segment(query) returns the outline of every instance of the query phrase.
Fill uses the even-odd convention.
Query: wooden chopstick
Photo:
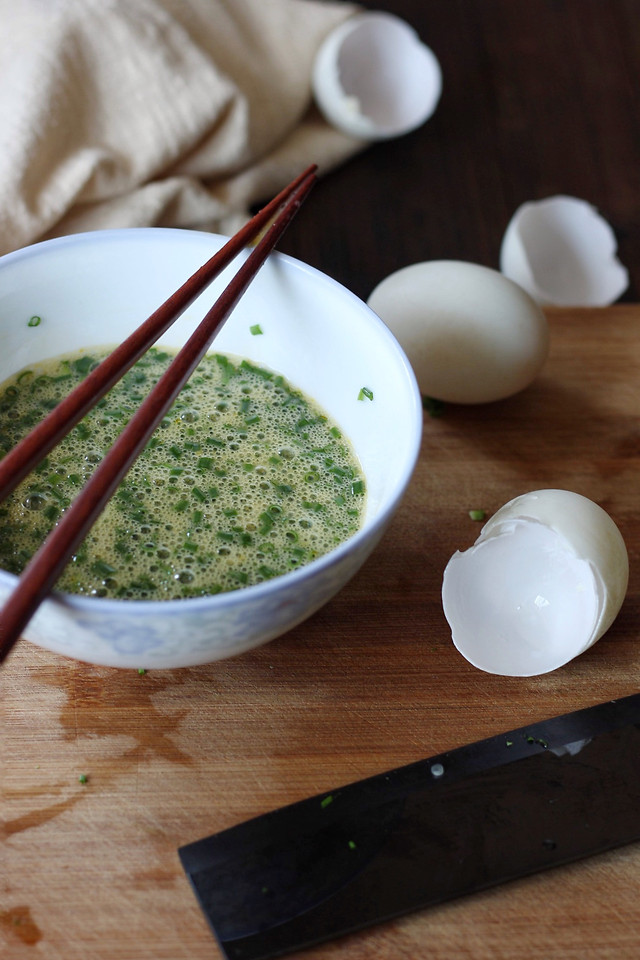
[[[255,239],[284,203],[318,168],[313,164],[297,177],[263,208],[242,228],[208,261],[200,268],[103,361],[24,438],[0,460],[0,501],[4,499],[37,464],[106,393],[170,326],[242,249]]]
[[[316,181],[313,167],[294,181],[293,192],[287,187],[288,198],[282,210],[249,256],[125,427],[78,496],[22,572],[17,585],[0,612],[0,663],[4,660],[40,604],[52,588],[69,560],[128,470],[207,351],[216,333],[229,316],[273,248],[297,212]],[[69,417],[67,430],[57,434],[58,439],[73,425]]]

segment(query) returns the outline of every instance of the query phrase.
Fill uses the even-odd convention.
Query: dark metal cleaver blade
[[[179,849],[183,867],[223,951],[230,960],[266,960],[437,903],[640,839],[640,694],[534,724],[363,780],[266,814]]]

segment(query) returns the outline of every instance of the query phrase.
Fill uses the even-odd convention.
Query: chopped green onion
[[[73,558],[75,583],[82,565],[91,573],[91,591],[116,597],[152,596],[154,591],[177,596],[199,596],[270,579],[313,559],[320,548],[309,543],[317,534],[305,532],[322,516],[321,529],[327,524],[327,546],[355,531],[363,499],[349,495],[364,492],[365,479],[359,479],[356,462],[349,468],[350,451],[338,427],[332,427],[305,397],[292,390],[282,377],[244,362],[235,366],[225,360],[216,362],[213,374],[203,365],[190,400],[178,398],[161,422],[162,429],[147,444],[141,472],[124,480],[113,500],[115,526],[109,552],[97,557],[93,549],[84,548]],[[87,446],[82,472],[73,458],[62,455],[46,458],[36,471],[23,499],[37,537],[46,535],[45,523],[57,524],[85,477],[102,458],[120,426],[129,418],[142,398],[141,384],[160,376],[154,347],[150,358],[140,360],[145,369],[129,371],[111,406],[100,400],[96,417],[76,424],[73,440]],[[0,401],[4,411],[13,412],[14,394],[33,395],[45,413],[65,386],[56,381],[70,378],[72,383],[94,370],[102,357],[88,350],[67,361],[45,378],[36,371],[23,371],[21,384],[4,389]],[[255,381],[255,375],[266,381],[273,403],[286,416],[278,436],[266,437],[260,429],[256,405],[265,402]],[[194,390],[206,381],[212,382],[211,435],[200,435],[191,423],[203,415]],[[127,571],[135,553],[149,566],[150,576],[136,570],[135,581]],[[245,499],[257,487],[260,491],[256,512],[246,514]],[[12,447],[7,427],[0,435],[0,456]],[[13,534],[0,510],[0,525],[7,529],[4,539],[11,550]],[[292,480],[284,468],[290,459],[299,467]],[[231,577],[233,582],[208,583],[212,575]],[[363,386],[360,399],[373,399],[373,391]],[[229,464],[218,455],[229,448]],[[185,561],[185,570],[176,565],[176,559]],[[24,430],[34,424],[24,417]],[[168,503],[168,512],[162,512],[159,504]],[[15,566],[22,562],[15,549]],[[331,488],[321,489],[328,478]]]
[[[34,327],[38,326],[41,322],[41,317],[36,315],[33,315],[29,320],[27,324],[30,327]]]
[[[322,799],[320,803],[321,808],[324,809],[328,806],[333,802],[333,795],[329,794]]]
[[[486,511],[483,509],[472,509],[468,512],[471,520],[476,521],[483,521],[486,517]]]
[[[112,576],[116,571],[116,567],[102,560],[98,559],[92,565],[92,571],[98,576],[105,577]]]
[[[525,735],[525,739],[527,743],[532,744],[537,744],[541,746],[545,749],[549,748],[548,747],[548,742],[541,738],[534,737],[530,735]]]
[[[426,396],[422,396],[422,404],[424,409],[431,417],[436,418],[442,415],[446,406],[442,401]]]
[[[259,530],[259,534],[262,536],[269,532],[273,526],[274,521],[272,516],[268,512],[264,512],[260,514],[259,519],[261,524]]]
[[[242,360],[239,366],[241,370],[247,370],[264,379],[269,380],[273,380],[274,376],[273,372],[261,367],[253,365],[253,364],[246,360]]]
[[[88,776],[84,774],[81,774],[78,778],[79,783],[84,784],[88,783]]]
[[[324,504],[316,501],[311,501],[303,500],[302,504],[305,509],[311,510],[315,512],[321,512],[325,510]]]
[[[250,327],[250,333],[255,336],[255,335],[259,335],[263,334],[263,332],[260,325],[259,324],[255,324]]]
[[[96,365],[95,359],[91,355],[86,355],[73,361],[72,365],[78,374],[86,375],[92,367]]]
[[[362,402],[365,398],[373,401],[373,393],[370,389],[366,387],[362,387],[359,392],[358,396],[358,400]]]
[[[289,494],[293,492],[293,488],[289,484],[283,483],[278,483],[274,481],[271,481],[272,484],[277,493],[281,495],[285,495]]]

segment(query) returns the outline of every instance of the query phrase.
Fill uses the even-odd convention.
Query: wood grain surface
[[[2,767],[0,905],[0,956],[9,960],[215,960],[221,955],[178,862],[177,847],[281,805],[508,729],[637,691],[640,680],[640,306],[620,305],[608,309],[551,311],[552,352],[542,375],[528,390],[506,401],[475,408],[448,407],[438,419],[425,414],[423,450],[412,484],[384,540],[354,580],[322,611],[287,635],[239,658],[191,669],[140,674],[72,662],[25,643],[17,646],[0,674]],[[631,577],[627,600],[609,633],[586,654],[552,674],[532,679],[498,678],[475,670],[454,650],[440,604],[441,573],[453,550],[471,545],[480,529],[467,515],[470,507],[493,511],[516,494],[550,485],[575,490],[601,503],[618,523],[631,553]],[[572,960],[637,957],[640,937],[640,846],[631,846],[412,915],[316,948],[304,955],[324,960],[451,960]]]

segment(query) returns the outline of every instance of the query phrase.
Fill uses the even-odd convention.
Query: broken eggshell
[[[627,590],[629,566],[627,550],[620,531],[603,508],[582,495],[565,490],[549,489],[524,494],[508,502],[486,523],[472,548],[453,554],[444,572],[442,595],[444,614],[451,628],[454,645],[471,664],[486,672],[508,676],[535,676],[559,668],[594,644],[608,629],[619,612]]]
[[[312,74],[312,86],[317,105],[329,123],[348,135],[358,139],[375,140],[392,138],[410,132],[420,126],[433,114],[441,94],[442,78],[438,60],[430,49],[422,43],[416,31],[405,21],[391,14],[380,12],[355,14],[329,34],[317,53]]]
[[[559,195],[520,206],[509,223],[502,242],[500,254],[500,269],[505,275],[519,284],[541,305],[572,306],[605,306],[614,302],[628,287],[628,272],[616,257],[617,244],[613,230],[592,205],[575,197]]]

